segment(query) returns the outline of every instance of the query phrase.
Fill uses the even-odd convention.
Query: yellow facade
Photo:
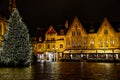
[[[7,27],[7,20],[5,18],[1,18],[0,16],[0,47],[2,45],[2,41],[4,37],[5,32]]]
[[[52,25],[49,27],[45,34],[45,40],[41,43],[37,43],[37,46],[39,46],[39,48],[36,48],[36,52],[44,52],[44,55],[47,52],[52,54],[57,53],[57,57],[61,57],[65,56],[61,54],[63,54],[70,53],[68,54],[79,53],[105,53],[106,50],[106,53],[118,53],[120,52],[119,47],[120,49],[120,30],[118,26],[115,27],[118,27],[118,32],[116,32],[110,23],[105,17],[99,28],[95,33],[94,27],[97,27],[95,26],[90,28],[89,33],[86,31],[84,27],[81,23],[77,17],[75,17],[71,25],[69,27],[68,24],[64,24],[68,26],[67,28],[65,25],[66,31],[67,29],[66,34],[64,30],[62,31],[62,29],[58,31],[61,31],[64,33],[62,35],[58,35],[58,33],[54,28]],[[91,51],[94,50],[96,51]]]

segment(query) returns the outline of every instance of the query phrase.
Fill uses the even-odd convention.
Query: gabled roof
[[[53,34],[57,33],[55,29],[54,29],[52,25],[51,24],[46,33],[47,34]]]
[[[110,22],[106,19],[108,18],[104,18],[102,22],[90,23],[80,23],[79,19],[76,17],[73,19],[74,18],[70,18],[70,21],[68,18],[68,28],[65,27],[65,24],[61,25],[53,25],[49,26],[49,28],[46,26],[47,27],[43,26],[40,26],[39,29],[36,30],[37,35],[36,33],[37,36],[36,37],[38,36],[43,38],[44,39],[45,39],[45,35],[48,30],[51,26],[52,26],[55,31],[56,34],[57,32],[57,35],[67,35],[65,34],[69,31],[68,30],[72,24],[76,21],[77,21],[82,25],[84,29],[88,34],[93,33],[97,33],[103,23],[107,22],[110,26],[111,28],[112,26],[112,30],[113,28],[116,32],[120,32],[120,22]],[[61,30],[65,31],[64,32],[64,34],[61,34]],[[89,31],[92,29],[94,29],[94,31]]]
[[[67,29],[65,26],[66,25],[53,25],[53,27],[56,31],[58,36],[59,35],[66,35]],[[61,30],[65,31],[64,32],[64,34],[61,34]]]
[[[110,29],[111,32],[115,33],[115,31],[111,24],[106,17],[105,17],[103,21],[100,26],[100,27],[98,31],[98,35],[100,33],[102,29]]]

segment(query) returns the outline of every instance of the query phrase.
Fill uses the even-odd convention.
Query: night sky
[[[120,0],[16,0],[17,2],[17,7],[26,25],[33,28],[34,27],[44,25],[62,24],[64,24],[66,20],[66,19],[70,19],[76,16],[78,17],[81,22],[100,22],[98,21],[103,20],[104,17],[107,17],[109,21],[115,21],[120,22]],[[8,16],[8,4],[9,0],[0,0],[0,14],[3,16]]]

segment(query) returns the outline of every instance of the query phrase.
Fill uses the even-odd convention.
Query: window
[[[72,31],[72,36],[75,36],[75,31]]]
[[[77,41],[77,45],[80,46],[81,46],[81,38],[78,38]]]
[[[53,45],[52,48],[55,48],[55,45]]]
[[[41,49],[41,45],[38,45],[38,49]]]
[[[94,40],[93,37],[90,41],[90,46],[94,46]]]
[[[60,44],[60,48],[63,48],[63,44]]]
[[[72,42],[72,47],[75,47],[75,39],[73,37]]]
[[[104,35],[107,35],[108,34],[108,30],[104,30]]]
[[[105,47],[108,47],[108,42],[107,37],[104,42]]]
[[[118,31],[120,31],[120,24],[118,27]]]
[[[98,42],[99,46],[99,47],[103,47],[103,43],[102,39],[99,39],[99,44]]]
[[[55,39],[56,38],[52,38],[50,39],[54,41]]]
[[[77,35],[81,35],[81,32],[79,31],[77,31]]]
[[[61,36],[63,33],[64,35],[64,30],[63,29],[61,30],[60,31]]]
[[[114,40],[112,36],[110,39],[110,45],[113,46],[114,46]]]
[[[94,32],[94,27],[92,25],[90,28],[90,32]]]
[[[42,37],[39,37],[39,42],[42,42]]]
[[[86,46],[87,46],[87,37],[84,37],[83,42],[84,40],[83,45]]]
[[[47,48],[48,49],[50,49],[50,45],[48,43]]]
[[[69,46],[70,46],[70,38],[67,38],[66,41],[66,45]]]

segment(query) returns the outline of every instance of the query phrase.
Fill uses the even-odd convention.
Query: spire
[[[66,28],[68,28],[68,20],[66,20],[65,25]]]
[[[16,7],[16,0],[9,0],[9,13],[13,13],[12,12]]]

